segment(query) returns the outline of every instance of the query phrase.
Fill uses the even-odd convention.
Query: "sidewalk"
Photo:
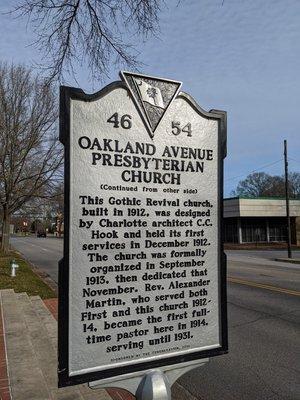
[[[133,400],[136,398],[127,392],[125,390],[117,389],[107,389],[106,392],[110,395],[113,400]],[[44,303],[56,320],[58,319],[58,299],[54,298],[56,299],[50,299],[44,300]]]
[[[30,297],[25,293],[16,293],[11,289],[0,290],[0,400],[135,400],[134,396],[124,390],[115,388],[91,390],[86,384],[57,389],[57,309],[58,303],[56,298],[42,301],[38,295]],[[197,400],[187,389],[177,383],[172,386],[172,400]]]
[[[131,400],[135,399],[128,392],[118,389],[111,389],[107,390],[102,389],[92,390],[86,384],[57,389],[57,322],[57,299],[50,299],[43,301],[37,296],[30,297],[25,293],[16,293],[10,289],[0,290],[0,400]]]
[[[3,328],[3,322],[2,307],[0,302],[0,399],[3,400],[11,400],[8,376],[6,357],[5,340]]]

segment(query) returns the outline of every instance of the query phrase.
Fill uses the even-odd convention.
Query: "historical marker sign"
[[[222,245],[222,205],[223,161],[226,150],[226,113],[219,111],[204,112],[189,95],[179,91],[180,82],[123,72],[123,81],[112,83],[99,92],[89,96],[79,89],[61,87],[61,140],[65,147],[65,236],[64,259],[60,266],[59,287],[59,386],[70,385],[218,355],[227,351],[225,264]]]

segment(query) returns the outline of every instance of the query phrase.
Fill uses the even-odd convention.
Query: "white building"
[[[287,230],[286,203],[284,198],[251,198],[236,197],[224,199],[224,214],[225,236],[225,242],[230,243],[253,243],[286,242],[287,238]],[[291,199],[290,202],[291,234],[292,244],[300,245],[300,200]]]

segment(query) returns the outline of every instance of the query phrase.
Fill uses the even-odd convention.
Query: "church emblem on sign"
[[[142,116],[151,137],[153,138],[156,129],[163,117],[166,111],[178,93],[181,86],[181,82],[177,81],[164,79],[138,74],[131,73],[122,71],[120,75],[127,85],[135,103],[137,106]]]

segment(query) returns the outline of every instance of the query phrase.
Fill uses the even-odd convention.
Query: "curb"
[[[16,253],[20,255],[20,257],[24,259],[28,264],[34,273],[48,286],[55,292],[55,295],[57,298],[58,294],[58,285],[50,276],[50,275],[43,271],[41,271],[39,267],[38,267],[27,259],[22,253],[16,250],[12,247],[13,251]]]
[[[276,261],[289,263],[294,264],[299,264],[300,266],[300,259],[296,259],[282,258],[275,258],[274,260]]]

